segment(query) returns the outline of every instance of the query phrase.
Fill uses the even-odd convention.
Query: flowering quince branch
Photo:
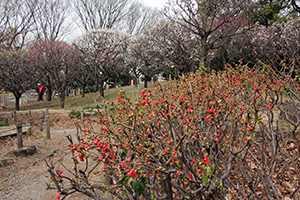
[[[296,156],[299,148],[299,139],[296,131],[300,123],[300,119],[294,117],[288,107],[282,107],[283,99],[288,99],[291,104],[298,105],[300,92],[298,79],[293,78],[290,73],[278,75],[269,67],[262,65],[252,69],[241,63],[235,66],[227,65],[224,71],[216,72],[208,72],[203,67],[194,74],[188,74],[165,85],[160,84],[153,89],[146,89],[142,91],[139,99],[134,101],[129,98],[121,91],[118,100],[114,102],[106,102],[105,110],[99,110],[99,119],[96,124],[88,123],[78,130],[76,141],[69,136],[68,154],[75,165],[69,166],[62,162],[66,159],[47,165],[51,173],[51,180],[62,196],[77,191],[96,199],[100,199],[101,194],[109,192],[119,199],[226,199],[228,194],[238,199],[259,199],[265,196],[269,199],[279,199],[288,194],[288,190],[297,189],[295,182],[300,181],[298,176],[291,176],[300,172],[298,167],[299,161]],[[278,177],[292,177],[291,188],[286,188],[286,180]],[[300,198],[297,192],[291,193],[296,198]],[[110,180],[102,184],[99,179]],[[294,106],[295,112],[299,111],[299,106]],[[67,173],[62,172],[60,164]],[[286,120],[278,117],[284,116]]]

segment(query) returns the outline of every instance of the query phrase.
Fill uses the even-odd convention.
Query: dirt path
[[[45,184],[49,180],[45,177],[48,175],[47,168],[43,159],[50,157],[54,159],[54,160],[58,158],[61,152],[65,149],[67,142],[64,136],[65,133],[70,134],[74,133],[77,130],[71,129],[65,130],[52,130],[52,136],[51,140],[42,139],[38,140],[27,141],[24,145],[29,145],[33,144],[37,146],[37,153],[31,156],[23,157],[12,157],[14,163],[8,166],[0,168],[0,200],[49,200],[56,199],[57,191],[53,190],[46,190],[46,185]],[[66,199],[89,199],[86,197],[81,197],[77,195],[75,196],[71,196]],[[16,147],[12,147],[9,149],[13,149]]]
[[[75,124],[80,123],[80,119],[70,119],[66,110],[50,110],[51,130],[51,139],[46,141],[44,132],[39,132],[37,126],[32,128],[34,133],[32,136],[26,135],[24,137],[24,146],[35,145],[37,148],[37,153],[31,156],[23,157],[8,156],[7,153],[12,150],[16,150],[16,137],[6,138],[0,138],[0,160],[7,158],[11,158],[14,163],[0,168],[0,200],[56,200],[56,195],[59,193],[55,190],[46,190],[45,182],[49,182],[47,176],[48,174],[46,165],[43,159],[50,157],[54,160],[57,160],[66,147],[68,142],[64,135],[69,134],[76,134]],[[76,193],[69,196],[65,199],[87,200],[91,199],[87,197]],[[25,113],[19,113],[18,119],[23,121],[27,119],[26,111],[22,111]],[[34,110],[31,117],[34,117],[43,110]],[[9,121],[12,122],[11,114],[8,112]]]
[[[50,109],[48,110],[49,114],[64,115],[68,115],[71,111],[72,110],[67,110],[63,109],[59,110],[60,109]],[[42,114],[43,111],[46,112],[46,109],[37,109],[29,111],[33,114]],[[13,112],[9,111],[2,111],[1,110],[0,115],[9,115]],[[17,114],[28,114],[29,110],[23,110],[21,111],[16,111]]]

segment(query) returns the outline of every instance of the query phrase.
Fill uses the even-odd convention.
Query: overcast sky
[[[168,1],[166,0],[141,0],[141,3],[142,1],[145,5],[159,8],[163,8],[164,4]]]

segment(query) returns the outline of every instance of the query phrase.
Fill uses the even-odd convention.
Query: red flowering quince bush
[[[70,143],[68,153],[56,162],[48,163],[50,178],[49,188],[56,188],[59,192],[58,198],[62,198],[75,192],[80,192],[95,199],[101,199],[101,195],[105,193],[111,193],[115,199],[260,199],[280,199],[286,197],[299,199],[299,135],[297,131],[300,123],[299,119],[290,119],[291,114],[283,104],[285,100],[296,105],[299,101],[299,82],[297,72],[292,65],[285,73],[276,73],[267,65],[253,69],[241,64],[237,66],[227,66],[224,71],[214,72],[208,72],[202,67],[194,74],[186,75],[165,85],[158,84],[154,89],[146,89],[142,91],[139,100],[132,100],[121,91],[118,100],[114,102],[107,102],[105,111],[100,112],[97,125],[85,124],[77,135],[76,140],[69,135]],[[102,175],[112,180],[110,185],[99,182],[94,178]],[[64,162],[68,154],[73,164],[70,168]]]

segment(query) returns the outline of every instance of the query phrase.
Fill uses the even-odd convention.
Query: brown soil
[[[81,124],[79,119],[70,119],[67,114],[67,112],[56,112],[50,111],[51,135],[51,140],[46,140],[44,131],[39,131],[38,120],[39,115],[34,113],[30,116],[18,113],[18,121],[28,122],[28,120],[33,119],[32,133],[31,135],[25,134],[23,138],[24,146],[35,145],[37,148],[37,153],[31,156],[21,157],[10,156],[6,153],[17,149],[16,136],[0,138],[0,160],[7,159],[12,159],[12,165],[11,163],[5,166],[0,167],[0,200],[49,200],[56,199],[57,191],[55,190],[46,190],[45,182],[49,182],[47,177],[48,175],[47,168],[43,158],[48,158],[57,159],[66,147],[67,143],[65,136],[65,134],[72,134],[76,132],[76,128],[75,123]],[[74,194],[65,199],[90,199],[87,197],[82,195]],[[1,117],[8,117],[9,119],[9,123],[13,123],[13,119],[9,113],[5,116],[1,112]]]

